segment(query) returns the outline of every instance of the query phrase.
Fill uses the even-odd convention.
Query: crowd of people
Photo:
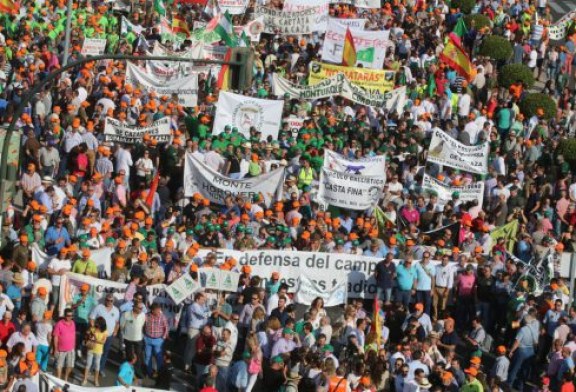
[[[68,63],[79,60],[84,38],[107,38],[107,53],[142,56],[157,44],[178,52],[191,47],[191,39],[177,40],[163,29],[158,0],[133,3],[130,13],[117,8],[115,2],[74,2],[70,51],[65,53],[66,2],[0,1],[0,120],[6,124],[14,120],[21,139],[18,191],[2,215],[2,250],[0,282],[0,391],[38,391],[37,376],[45,371],[70,384],[136,386],[209,392],[334,392],[507,391],[511,390],[574,391],[576,348],[576,314],[568,282],[560,276],[562,254],[576,249],[576,185],[574,157],[558,154],[560,141],[574,137],[574,20],[566,24],[566,40],[551,41],[547,34],[554,22],[547,0],[477,0],[471,13],[487,15],[491,26],[479,29],[471,25],[461,39],[477,72],[470,81],[440,60],[446,37],[464,16],[458,0],[381,0],[381,8],[357,8],[350,2],[330,4],[330,18],[366,18],[366,30],[389,30],[393,50],[387,51],[383,68],[396,71],[395,87],[406,86],[406,105],[398,112],[360,105],[339,96],[314,101],[274,95],[271,78],[275,74],[306,86],[310,61],[321,61],[323,35],[263,35],[249,46],[254,55],[253,85],[238,93],[259,98],[284,99],[284,120],[277,138],[264,138],[255,127],[247,135],[231,124],[220,130],[212,129],[219,91],[216,75],[200,75],[197,107],[183,107],[176,96],[163,96],[126,82],[126,60],[89,61],[66,71],[36,94],[18,119],[14,117],[29,90]],[[321,297],[306,305],[295,303],[294,290],[278,271],[263,277],[231,256],[222,262],[216,256],[217,249],[303,251],[373,256],[377,300],[352,298],[341,306],[326,308]],[[325,154],[328,148],[349,159],[387,155],[386,183],[378,205],[363,211],[320,207],[317,191]],[[187,198],[184,189],[184,161],[189,154],[229,178],[257,177],[278,166],[287,171],[281,198],[268,205],[263,196],[229,195],[221,206],[199,193]],[[509,63],[526,64],[537,79],[536,87],[557,102],[557,115],[546,121],[541,112],[527,117],[518,106],[529,90],[517,82],[509,91],[499,86],[497,76],[503,64],[477,54],[483,39],[496,34],[514,43]],[[171,326],[160,304],[150,300],[147,285],[172,283],[186,273],[198,281],[201,268],[217,268],[240,273],[237,292],[198,291],[184,302],[177,327]],[[489,142],[488,173],[482,176],[426,162],[431,136],[438,129],[469,146]],[[135,143],[109,142],[103,133],[106,116],[129,126],[147,126],[167,116],[171,125],[170,142],[161,142],[149,133]],[[111,293],[100,298],[87,283],[71,299],[60,296],[62,279],[68,272],[128,284],[122,302]],[[424,172],[446,186],[464,186],[481,180],[485,190],[479,201],[462,201],[456,191],[447,202],[421,186]],[[202,1],[165,3],[168,13],[191,26],[211,19]],[[110,248],[109,274],[103,274],[92,258],[93,251]],[[519,229],[500,239],[490,233],[514,221]],[[234,24],[247,24],[256,4],[251,1],[244,14],[233,17]],[[46,253],[51,261],[42,267],[32,260],[36,249]],[[122,17],[143,30],[120,31]],[[290,130],[289,118],[305,118],[301,129]],[[266,6],[282,10],[282,1],[274,0]],[[11,3],[16,12],[4,12]]]

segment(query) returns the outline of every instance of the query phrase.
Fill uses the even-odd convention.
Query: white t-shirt
[[[52,333],[53,329],[53,324],[49,323],[40,322],[36,324],[36,338],[38,342],[38,345],[45,346],[49,346],[48,335],[49,337]]]
[[[66,259],[62,260],[58,258],[53,258],[50,262],[48,266],[48,268],[52,268],[55,272],[59,272],[62,270],[70,271],[72,267],[70,261]],[[61,276],[56,274],[51,276],[51,282],[53,286],[59,286],[61,281]]]
[[[531,68],[535,68],[537,64],[537,59],[538,55],[536,50],[534,49],[533,48],[529,55],[528,67]]]

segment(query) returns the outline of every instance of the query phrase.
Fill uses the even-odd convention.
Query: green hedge
[[[460,11],[465,14],[470,14],[476,3],[476,0],[452,0],[450,4],[451,8],[460,8]]]
[[[487,27],[491,28],[492,24],[490,20],[487,16],[480,14],[473,14],[469,15],[465,15],[464,17],[464,21],[466,25],[467,28],[470,29],[472,24],[471,22],[474,21],[475,28],[478,30],[483,29],[481,28]]]
[[[528,87],[526,88],[531,88],[535,84],[535,79],[532,71],[529,67],[524,64],[508,64],[503,67],[499,70],[498,79],[498,83],[500,87],[509,88],[511,85],[519,80],[523,82]]]
[[[558,155],[563,155],[564,159],[572,164],[576,163],[576,139],[561,139],[558,146]]]
[[[490,35],[485,38],[482,42],[478,53],[483,56],[489,57],[493,59],[498,61],[503,60],[508,60],[512,56],[513,50],[511,43],[506,39],[502,37],[498,36]]]
[[[529,118],[536,114],[538,108],[542,108],[544,112],[543,118],[547,120],[551,119],[556,115],[557,107],[556,102],[552,98],[545,94],[541,93],[532,93],[526,95],[519,104],[520,112],[527,118]]]

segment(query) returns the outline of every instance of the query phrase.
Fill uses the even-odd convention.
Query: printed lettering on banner
[[[104,136],[106,141],[134,144],[142,142],[143,138],[146,134],[155,139],[160,143],[170,142],[171,138],[170,121],[170,117],[165,117],[155,121],[152,125],[143,127],[135,127],[124,125],[120,121],[110,117],[106,117],[104,129]]]
[[[380,108],[384,108],[390,111],[396,111],[400,114],[405,106],[406,98],[406,87],[403,86],[385,93],[381,93],[376,90],[370,93],[363,88],[352,83],[347,79],[345,75],[340,73],[309,86],[301,86],[293,83],[275,73],[273,76],[272,85],[273,91],[276,96],[283,96],[287,94],[292,98],[297,99],[315,100],[339,95],[347,99],[360,104]]]
[[[201,284],[197,282],[187,273],[186,273],[166,287],[166,290],[168,294],[172,299],[176,305],[180,305],[179,304],[201,288]]]
[[[232,15],[236,15],[243,14],[246,10],[248,4],[248,0],[218,0],[218,5],[222,13],[227,12]]]
[[[377,204],[381,197],[385,182],[384,176],[367,176],[357,175],[333,171],[324,167],[321,173],[318,197],[326,203],[337,207],[346,208],[354,210],[365,210]]]
[[[381,6],[380,0],[331,0],[330,3],[335,4],[346,4],[353,5],[358,8],[370,8],[374,9],[382,7]]]
[[[347,280],[345,279],[338,281],[330,289],[322,289],[314,280],[310,279],[305,275],[301,275],[299,279],[299,283],[295,301],[300,304],[307,305],[311,305],[314,300],[319,297],[322,298],[326,307],[337,306],[346,303],[347,295]]]
[[[310,63],[309,84],[313,85],[317,84],[321,81],[332,77],[342,72],[350,82],[365,89],[369,93],[376,91],[381,93],[385,93],[394,89],[396,72],[389,70],[380,70],[350,67],[346,67],[313,61]]]
[[[394,45],[389,39],[390,31],[367,31],[355,29],[352,34],[357,55],[357,65],[374,69],[382,69],[387,49]],[[345,36],[346,36],[347,27],[331,18],[324,38],[322,53],[322,60],[324,61],[341,64],[342,60]]]
[[[128,284],[90,277],[74,273],[66,273],[66,275],[62,275],[59,297],[59,314],[62,315],[65,309],[72,306],[74,296],[80,293],[80,287],[84,284],[88,284],[91,288],[89,294],[95,297],[98,303],[102,303],[104,298],[108,294],[113,294],[115,299],[115,304],[118,306],[125,302],[124,297]],[[161,306],[163,314],[167,317],[171,330],[176,330],[179,322],[182,307],[176,304],[168,294],[164,284],[146,285],[148,300],[152,303],[157,303]]]
[[[480,181],[466,186],[447,186],[424,172],[422,188],[426,190],[433,191],[438,195],[438,205],[442,206],[453,200],[452,197],[455,191],[459,193],[459,201],[466,202],[477,200],[479,206],[482,206],[484,195],[484,182]]]
[[[265,6],[257,6],[255,12],[255,19],[261,18],[263,20],[264,28],[262,32],[270,34],[292,35],[295,34],[311,34],[316,31],[315,17],[319,11],[318,7],[310,8],[296,12],[289,12],[276,10],[264,7]]]
[[[91,251],[90,259],[96,264],[99,276],[104,276],[111,277],[111,265],[110,261],[113,250],[107,247]],[[51,260],[57,257],[57,255],[51,256],[41,250],[36,243],[31,245],[32,255],[32,259],[38,267],[39,270],[46,270]]]
[[[154,91],[159,95],[166,95],[170,97],[175,94],[178,96],[178,100],[180,104],[186,107],[193,107],[197,105],[198,93],[198,74],[192,74],[186,77],[172,80],[167,82],[161,81],[146,72],[134,64],[127,61],[126,82],[139,87],[147,91]]]
[[[184,189],[186,197],[190,197],[197,192],[215,204],[223,204],[226,197],[230,195],[235,196],[241,196],[250,200],[256,195],[260,195],[268,206],[274,201],[281,197],[284,175],[284,168],[280,168],[256,177],[241,179],[237,180],[224,176],[201,162],[191,154],[187,154],[185,159],[184,178]]]
[[[336,172],[343,173],[381,178],[385,183],[386,179],[386,159],[385,155],[366,157],[356,160],[352,160],[348,159],[342,155],[330,150],[324,149],[324,168],[332,170]]]
[[[355,31],[358,30],[363,31],[365,27],[367,20],[368,19],[351,19],[333,18],[329,18],[328,23],[328,29],[331,24],[338,24],[342,26],[350,28],[351,31]]]
[[[267,139],[270,135],[273,139],[277,139],[284,104],[284,100],[272,100],[258,99],[228,92],[221,92],[219,96],[213,129],[213,136],[222,133],[226,125],[230,125],[237,128],[246,138],[251,138],[250,129],[253,127],[262,133],[262,139]]]
[[[481,145],[475,146],[467,146],[461,143],[440,130],[434,131],[428,152],[428,156],[427,160],[430,162],[448,166],[478,174],[486,174],[488,170],[488,163],[489,145],[487,141]]]
[[[572,20],[576,15],[576,10],[570,12],[566,14],[559,20],[548,28],[548,35],[550,39],[555,40],[563,40],[566,36],[568,27],[569,27]]]
[[[91,56],[104,55],[107,42],[106,39],[85,38],[82,47],[81,54],[85,56]]]
[[[317,32],[322,33],[326,32],[328,20],[329,8],[329,0],[285,0],[284,2],[283,11],[288,12],[298,12],[306,10],[311,9],[315,10],[314,23],[314,31]]]

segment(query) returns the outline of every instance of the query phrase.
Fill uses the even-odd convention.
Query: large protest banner
[[[158,389],[133,386],[127,388],[123,386],[90,387],[82,386],[74,384],[69,381],[65,381],[47,373],[39,373],[39,381],[37,384],[40,391],[45,392],[59,391],[76,392],[159,392]],[[43,390],[43,384],[47,385]]]
[[[479,174],[486,174],[488,170],[488,162],[489,146],[488,141],[478,146],[467,146],[461,143],[440,130],[435,130],[429,147],[427,161]]]
[[[197,105],[198,93],[198,74],[192,74],[186,77],[172,80],[168,82],[162,82],[132,63],[127,62],[126,82],[139,87],[147,91],[153,91],[160,95],[172,96],[174,94],[178,94],[178,99],[180,104],[186,107],[193,107]]]
[[[298,12],[311,9],[315,10],[314,25],[314,31],[317,32],[322,33],[326,32],[328,19],[329,7],[329,0],[285,0],[284,2],[283,11],[288,12]]]
[[[155,121],[152,125],[143,127],[135,127],[124,125],[120,121],[110,117],[106,117],[104,129],[104,136],[106,141],[118,142],[122,143],[133,144],[141,142],[146,134],[155,139],[160,143],[169,142],[171,138],[170,119],[168,116]]]
[[[548,37],[553,40],[562,40],[566,37],[567,31],[574,17],[576,17],[576,10],[566,13],[560,20],[548,27]]]
[[[357,29],[351,32],[353,38],[357,61],[356,65],[362,65],[363,67],[382,70],[387,49],[394,45],[389,39],[390,31],[366,31]],[[328,62],[340,64],[342,60],[345,39],[347,27],[330,19],[323,43],[322,52],[322,60]]]
[[[328,290],[319,286],[314,280],[310,279],[305,275],[301,275],[299,278],[299,285],[296,293],[295,302],[304,305],[311,305],[314,300],[319,297],[323,299],[324,306],[329,307],[341,305],[346,303],[348,287],[346,279],[341,280]]]
[[[382,107],[390,111],[395,110],[399,112],[403,110],[406,99],[406,88],[405,86],[383,93],[376,91],[369,93],[363,88],[354,84],[348,80],[344,74],[340,73],[333,76],[327,79],[322,80],[316,84],[308,86],[299,86],[275,73],[273,74],[272,85],[273,91],[276,96],[284,96],[287,94],[294,99],[303,99],[312,100],[331,97],[335,95],[339,95],[354,102],[367,106],[382,108]]]
[[[73,273],[68,273],[62,276],[59,297],[59,311],[61,315],[66,308],[71,306],[74,296],[80,292],[80,287],[84,284],[90,285],[90,293],[98,302],[102,302],[104,298],[107,294],[113,294],[117,305],[124,302],[124,295],[128,286],[127,284],[101,279],[95,278]],[[180,306],[176,305],[166,291],[166,285],[162,284],[146,285],[147,295],[147,299],[149,303],[158,303],[162,308],[163,314],[167,317],[171,330],[176,330],[178,326],[181,308]]]
[[[245,0],[218,0],[218,6],[222,13],[228,12],[229,14],[234,15],[244,14],[249,1]]]
[[[382,192],[385,184],[385,179],[380,176],[365,176],[346,173],[323,168],[321,173],[320,182],[318,193],[318,198],[324,202],[333,206],[355,210],[365,210],[377,204],[379,200],[382,196]]]
[[[91,251],[90,259],[96,264],[99,276],[104,276],[111,277],[111,256],[114,250],[110,248],[107,247]],[[39,270],[46,270],[51,260],[57,256],[50,256],[41,250],[36,244],[32,244],[32,259],[38,267]]]
[[[385,155],[382,155],[370,157],[364,157],[360,159],[349,159],[338,153],[331,150],[325,149],[324,152],[324,168],[326,168],[341,173],[346,173],[358,175],[378,177],[385,181],[386,179],[386,159]]]
[[[95,56],[104,54],[107,42],[107,40],[105,39],[85,38],[82,47],[81,54],[85,56]]]
[[[447,186],[424,172],[422,188],[426,190],[435,192],[437,196],[439,205],[443,206],[453,199],[453,195],[457,193],[460,201],[465,202],[477,200],[479,205],[482,206],[484,195],[484,182],[480,181],[466,186]]]
[[[239,195],[243,197],[247,200],[252,200],[254,195],[261,195],[268,206],[281,196],[282,188],[284,177],[284,169],[282,168],[273,171],[256,177],[237,180],[224,176],[201,162],[191,154],[187,154],[185,159],[184,178],[184,188],[186,197],[190,197],[197,192],[212,202],[219,204],[223,204],[226,197],[230,195],[235,196]]]
[[[325,79],[330,78],[339,73],[343,73],[349,81],[365,89],[369,92],[378,91],[384,93],[394,89],[396,72],[389,70],[378,70],[350,67],[346,67],[312,61],[310,64],[309,85],[314,85]]]
[[[266,139],[269,135],[275,140],[278,136],[278,132],[280,128],[284,101],[282,100],[268,100],[249,97],[228,92],[220,92],[216,112],[213,129],[213,135],[217,135],[224,131],[225,126],[230,125],[237,128],[246,138],[250,138],[250,128],[253,127],[262,133],[261,139]]]
[[[315,24],[317,12],[317,8],[311,8],[296,12],[289,12],[272,9],[261,6],[257,6],[255,10],[255,18],[262,18],[264,25],[264,33],[275,34],[293,35],[294,34],[312,34],[315,30]]]

